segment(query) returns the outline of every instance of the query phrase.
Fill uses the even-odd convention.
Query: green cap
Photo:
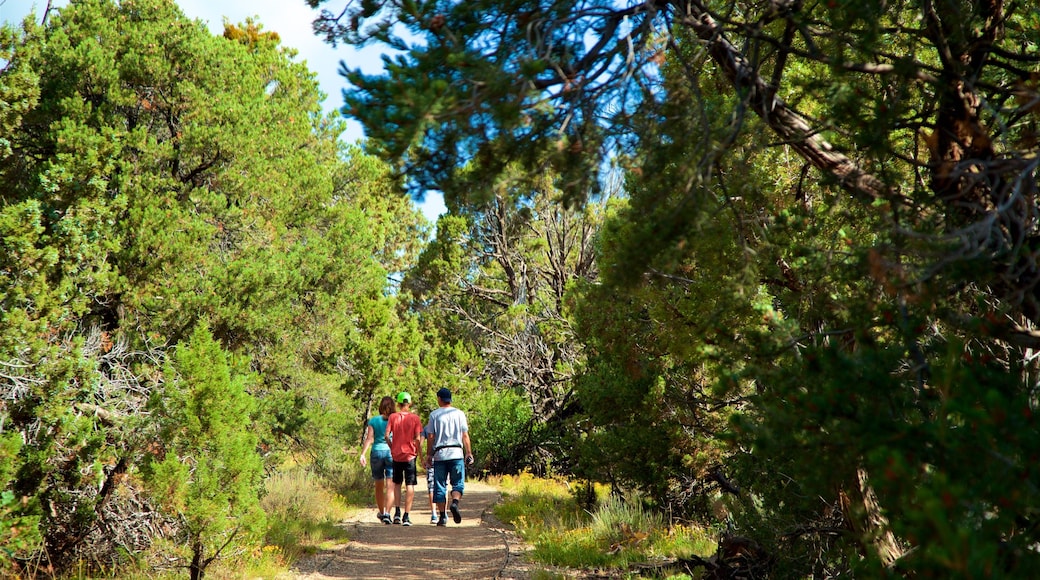
[[[411,403],[411,395],[407,392],[400,392],[397,396],[397,403],[400,404]]]

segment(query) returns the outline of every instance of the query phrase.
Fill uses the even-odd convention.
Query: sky
[[[316,73],[321,89],[327,95],[323,107],[328,111],[336,110],[343,104],[342,91],[348,82],[338,74],[340,60],[352,68],[359,68],[370,74],[382,72],[382,65],[380,47],[370,46],[361,51],[341,44],[334,48],[313,34],[311,24],[317,12],[308,7],[304,0],[177,0],[178,7],[190,18],[202,20],[214,34],[222,34],[224,17],[233,23],[242,23],[249,17],[256,17],[264,30],[278,32],[284,46],[293,47],[299,51],[298,59],[305,61],[310,69]],[[39,17],[47,4],[46,0],[0,0],[0,21],[18,22],[35,8]],[[418,206],[432,223],[446,210],[441,195],[430,192]],[[352,119],[347,119],[347,130],[343,138],[350,143],[364,137],[361,125]],[[53,7],[65,6],[68,0],[53,0]],[[336,3],[332,1],[330,9],[336,10]]]

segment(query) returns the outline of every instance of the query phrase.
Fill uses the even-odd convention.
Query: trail
[[[514,532],[495,518],[490,508],[502,498],[496,489],[479,481],[466,481],[465,495],[461,503],[462,523],[454,523],[449,512],[447,527],[431,525],[427,492],[423,481],[417,486],[411,517],[413,526],[385,525],[376,518],[374,506],[359,513],[357,517],[342,524],[349,529],[351,540],[302,559],[293,567],[294,579],[309,580],[350,578],[415,580],[444,579],[466,580],[492,578],[527,579],[530,575],[523,562],[523,546]]]

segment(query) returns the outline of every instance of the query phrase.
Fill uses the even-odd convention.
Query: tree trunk
[[[838,151],[814,130],[806,119],[778,97],[768,83],[742,54],[740,50],[727,39],[721,26],[699,2],[681,2],[678,8],[686,13],[683,20],[707,46],[711,57],[739,94],[746,94],[749,106],[778,135],[786,141],[806,159],[821,171],[834,177],[845,190],[863,199],[871,200],[888,197],[894,193],[884,182],[866,171],[850,158]]]
[[[875,492],[869,483],[867,471],[859,467],[856,474],[857,478],[855,498],[850,498],[845,492],[841,492],[841,501],[846,520],[863,542],[869,543],[885,567],[889,567],[906,553],[890,528],[887,518],[883,512]]]
[[[204,571],[205,565],[203,561],[203,555],[204,547],[200,540],[193,541],[192,551],[193,551],[191,564],[190,565],[190,580],[202,580],[204,576]]]

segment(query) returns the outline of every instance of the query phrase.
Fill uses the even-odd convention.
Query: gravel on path
[[[464,580],[494,578],[527,580],[530,574],[523,557],[524,546],[513,530],[495,518],[491,507],[502,498],[495,488],[478,481],[467,481],[465,495],[460,504],[463,520],[458,524],[454,523],[449,512],[447,526],[441,527],[431,524],[426,485],[417,486],[411,516],[413,526],[385,525],[376,518],[374,506],[361,512],[354,518],[342,524],[349,529],[350,541],[324,550],[300,560],[293,568],[293,579],[316,580],[350,578],[415,580],[442,579]]]

